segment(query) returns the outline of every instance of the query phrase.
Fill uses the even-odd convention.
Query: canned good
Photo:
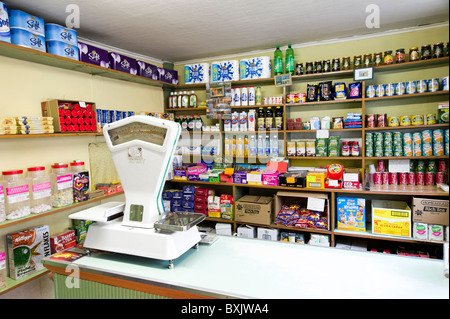
[[[377,127],[386,127],[387,114],[378,114],[377,117]]]
[[[415,172],[425,172],[426,168],[425,165],[425,161],[423,160],[417,160],[417,164],[415,170]]]
[[[391,96],[395,95],[395,87],[393,83],[388,83],[390,84],[386,84],[385,89],[385,95],[387,96]]]
[[[417,115],[414,115],[412,118],[412,125],[422,125],[424,124],[424,120],[423,115],[419,115],[421,114]]]
[[[422,156],[422,145],[416,144],[414,144],[413,147],[413,152],[414,156]]]
[[[387,144],[392,145],[393,139],[393,133],[391,132],[385,132],[383,133],[384,143]]]
[[[436,172],[437,168],[437,166],[435,160],[429,160],[428,163],[427,167],[426,165],[426,170],[424,171],[429,172]]]
[[[423,172],[419,172],[415,173],[416,175],[416,185],[422,186],[425,185],[425,173]]]
[[[382,183],[382,173],[380,172],[375,172],[374,175],[374,184],[377,185],[381,185]]]
[[[433,145],[433,156],[443,156],[445,152],[444,151],[444,145],[443,143],[435,142]]]
[[[366,96],[367,98],[371,98],[375,97],[376,93],[376,89],[374,85],[369,85],[368,87],[367,85],[366,92]]]
[[[426,80],[418,80],[416,83],[416,89],[417,93],[424,93],[428,91],[428,85]]]
[[[403,134],[403,144],[406,145],[410,145],[411,147],[412,143],[412,139],[413,141],[412,134],[407,132]]]
[[[422,156],[432,156],[433,152],[432,144],[430,143],[423,143],[422,150]]]
[[[382,185],[389,185],[389,172],[382,172]]]
[[[435,123],[437,123],[435,114],[426,114],[426,121],[427,125],[437,124]]]
[[[400,172],[399,174],[398,172],[399,185],[407,185],[407,183],[408,177],[407,179],[408,173],[404,172]]]
[[[398,95],[404,95],[406,91],[406,87],[404,82],[398,82],[395,86],[395,94]]]
[[[398,185],[399,181],[398,177],[398,173],[394,172],[390,172],[392,173],[389,173],[389,184],[392,185]]]
[[[436,173],[435,178],[436,184],[446,184],[446,173],[442,171],[440,171]]]
[[[314,73],[314,67],[312,62],[306,62],[305,67],[305,74],[310,74]]]
[[[403,147],[400,145],[394,145],[394,149],[393,154],[394,157],[402,157],[403,155]]]
[[[377,163],[377,171],[380,172],[385,172],[386,168],[385,161],[383,160],[378,160]]]
[[[410,185],[416,185],[416,173],[412,172],[408,172],[410,173],[407,173],[407,184]]]
[[[442,78],[442,90],[449,90],[449,76],[446,76]]]
[[[393,149],[392,145],[385,145],[384,148],[384,156],[387,157],[392,157],[393,155]]]
[[[422,141],[425,143],[431,143],[432,141],[432,134],[431,130],[426,130],[422,131]]]
[[[438,130],[433,130],[433,138],[432,136],[433,143],[443,143],[443,138],[444,140],[443,134],[443,130],[437,129]]]
[[[384,138],[383,137],[383,133],[381,132],[375,132],[374,135],[374,139],[376,143],[379,142],[383,143]]]
[[[324,60],[323,63],[323,72],[330,72],[331,70],[331,60],[327,59],[329,60]]]
[[[446,172],[447,170],[447,162],[444,160],[440,160],[438,161],[437,170],[439,172]]]
[[[374,152],[373,145],[366,145],[365,150],[365,156],[368,157],[372,157],[374,156]]]
[[[375,157],[382,157],[384,156],[384,152],[383,147],[382,145],[375,145],[374,153]]]
[[[439,79],[437,78],[432,79],[428,80],[428,91],[431,92],[435,92],[439,91]]]
[[[382,84],[378,84],[380,85],[376,85],[375,89],[375,93],[376,97],[380,97],[385,96],[385,86]]]
[[[410,116],[401,116],[400,119],[400,126],[410,126],[411,124],[411,120]]]
[[[395,127],[400,125],[400,121],[398,117],[394,116],[396,117],[389,117],[388,120],[388,126],[391,127]]]
[[[367,116],[366,114],[365,124],[366,122],[366,127],[370,127],[371,128],[376,127],[375,115],[373,114],[368,114]]]
[[[406,93],[408,94],[412,94],[416,93],[416,85],[415,81],[408,81],[406,84]]]
[[[435,177],[436,173],[432,172],[429,172],[425,173],[425,185],[430,186],[435,185]]]
[[[286,102],[287,103],[295,103],[296,94],[292,93],[288,94],[287,93]]]
[[[306,93],[298,93],[297,96],[298,94],[299,103],[305,103],[306,101]]]
[[[322,62],[320,61],[316,61],[314,64],[314,73],[322,73],[323,71]]]

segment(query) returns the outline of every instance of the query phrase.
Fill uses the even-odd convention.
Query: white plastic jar
[[[6,282],[7,273],[6,266],[6,254],[5,252],[0,250],[0,290],[6,287],[7,283]]]
[[[0,223],[6,220],[5,206],[4,193],[4,187],[2,182],[0,180]]]
[[[51,183],[52,187],[51,192],[51,206],[57,208],[62,207],[73,204],[73,177],[68,168],[68,164],[60,163],[56,163],[51,166],[52,172],[50,175]]]
[[[29,181],[30,181],[30,209],[31,213],[38,214],[48,211],[52,209],[51,202],[51,185],[50,178],[45,171],[45,167],[40,166],[38,167],[31,167],[27,169]]]
[[[2,172],[5,198],[5,210],[7,220],[12,220],[24,217],[30,214],[29,184],[28,180],[23,177],[23,170],[15,170],[11,171],[6,171]]]

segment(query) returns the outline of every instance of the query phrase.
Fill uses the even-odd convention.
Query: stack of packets
[[[13,118],[0,118],[0,135],[9,135],[18,134],[17,124],[16,123],[16,119],[12,117]]]
[[[347,113],[347,117],[344,121],[345,128],[362,128],[362,114],[360,113]]]
[[[327,217],[323,217],[321,212],[313,211],[309,210],[305,208],[301,208],[300,204],[293,204],[289,205],[283,205],[275,220],[275,225],[283,225],[289,227],[311,228],[316,229],[328,229],[328,221]]]
[[[23,116],[17,118],[17,123],[19,134],[49,134],[54,133],[53,121],[53,117],[31,117]]]

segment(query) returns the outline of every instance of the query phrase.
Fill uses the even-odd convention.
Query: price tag
[[[86,108],[86,102],[84,102],[80,101],[79,104],[80,107],[82,108]]]
[[[316,138],[329,138],[329,130],[317,130],[316,133]]]

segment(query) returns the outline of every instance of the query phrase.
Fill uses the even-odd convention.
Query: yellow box
[[[218,211],[208,211],[208,217],[213,218],[221,218],[221,213],[220,211],[216,212]]]
[[[375,234],[387,235],[405,237],[411,237],[411,233],[412,229],[411,224],[411,210],[407,203],[400,201],[378,200],[372,200],[372,233]]]
[[[306,188],[311,188],[324,189],[324,184],[326,177],[326,173],[324,172],[319,172],[311,171],[313,172],[308,172],[308,173],[306,177]]]

